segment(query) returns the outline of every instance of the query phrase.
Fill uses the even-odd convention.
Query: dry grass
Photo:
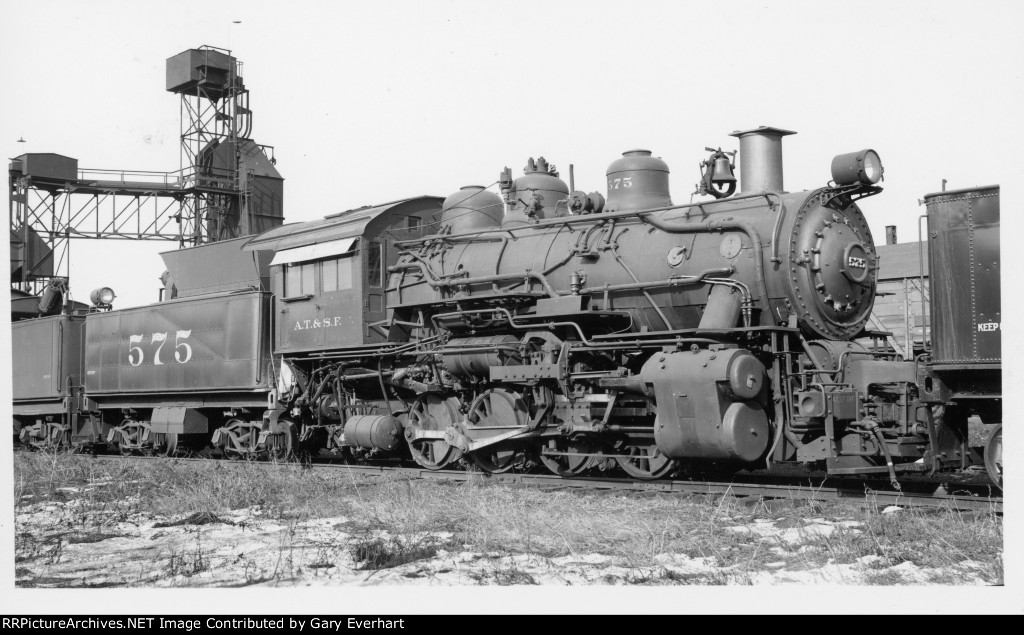
[[[347,499],[358,485],[357,481],[340,482],[332,475],[322,471],[311,470],[296,464],[284,464],[272,467],[248,462],[201,462],[125,460],[103,461],[82,455],[34,452],[17,454],[14,478],[16,507],[41,500],[66,498],[72,495],[87,502],[91,508],[118,503],[123,514],[140,511],[160,515],[202,514],[252,507],[262,507],[272,514],[303,518],[344,514],[348,508]],[[135,501],[125,509],[124,501]],[[82,491],[69,492],[68,487]]]
[[[754,581],[758,574],[782,566],[795,572],[828,565],[855,564],[870,555],[864,578],[870,584],[902,584],[908,581],[890,568],[908,561],[936,572],[927,582],[957,584],[956,567],[969,566],[989,584],[1002,584],[1002,521],[996,514],[906,510],[892,515],[846,502],[788,503],[746,501],[729,496],[694,496],[562,490],[493,482],[477,475],[462,483],[352,474],[342,470],[314,470],[295,465],[264,466],[242,462],[98,461],[85,456],[20,453],[15,457],[15,504],[77,501],[67,508],[60,537],[42,542],[20,531],[15,538],[19,566],[62,558],[63,545],[114,536],[103,529],[136,512],[165,518],[168,526],[217,522],[219,513],[258,507],[265,516],[293,525],[311,519],[344,517],[349,543],[305,546],[300,568],[292,538],[282,538],[278,561],[272,568],[246,570],[246,582],[295,579],[303,569],[326,573],[343,561],[370,572],[428,560],[443,553],[472,552],[494,563],[476,581],[489,584],[533,584],[537,580],[507,557],[527,553],[544,560],[604,553],[626,570],[607,582],[627,584],[734,584]],[[212,566],[200,543],[169,556],[165,573],[188,578]],[[684,574],[660,564],[666,553],[706,559],[718,567],[717,573]],[[860,523],[836,527],[826,535],[813,533],[808,517]],[[760,536],[736,529],[758,522],[799,539],[786,541],[779,535]]]

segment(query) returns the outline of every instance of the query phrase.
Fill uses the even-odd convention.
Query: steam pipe
[[[758,283],[763,309],[767,309],[769,300],[763,263],[763,251],[760,237],[756,229],[748,223],[732,221],[715,221],[708,224],[688,224],[672,225],[659,219],[643,216],[641,220],[663,231],[670,233],[705,233],[722,232],[726,230],[736,230],[747,234],[751,241],[755,256],[755,276]]]
[[[733,267],[707,269],[694,276],[682,276],[659,281],[605,285],[581,289],[579,293],[583,294],[609,291],[632,290],[645,287],[675,286],[697,284],[710,281],[705,280],[708,276],[729,275],[735,271]],[[568,293],[568,291],[559,291],[560,294]]]
[[[454,281],[440,280],[434,276],[427,266],[420,262],[398,264],[388,268],[389,274],[417,267],[426,278],[431,287],[438,288],[495,282],[506,280],[518,280],[526,278],[534,279],[540,282],[551,297],[557,297],[561,295],[552,287],[544,274],[531,271],[527,271],[520,273],[501,274],[464,278]],[[418,260],[420,258],[410,252],[406,252]]]
[[[515,322],[515,318],[510,311],[502,307],[470,310],[440,314],[432,316],[432,321],[447,317],[458,316],[470,313],[489,313],[503,314],[511,327],[518,329],[525,330],[538,329],[538,324],[526,325],[520,325]],[[582,330],[577,323],[569,321],[562,322],[546,322],[541,326],[549,328],[559,326],[564,326],[573,327],[579,336],[581,341],[589,346],[594,345],[586,337]],[[487,350],[493,350],[492,346]]]
[[[552,225],[603,221],[621,218],[634,218],[659,212],[698,208],[702,210],[704,206],[716,204],[716,202],[705,202],[700,202],[615,212],[604,212],[597,214],[558,217],[539,221],[521,229],[531,229]],[[463,240],[474,240],[474,237],[490,233],[507,233],[515,240],[519,238],[515,236],[513,229],[521,228],[496,228],[469,233],[446,236],[436,234],[406,241],[396,241],[395,244],[400,247],[425,243],[433,240],[440,239],[452,241]],[[758,192],[730,197],[718,204],[729,203],[751,199],[765,198],[767,196],[780,196],[775,192]]]
[[[643,294],[663,322],[668,330],[672,330],[673,326],[665,314],[656,303],[653,298],[643,285],[640,288]],[[626,264],[615,247],[613,253],[616,260],[625,270],[638,286],[642,284],[630,268]]]

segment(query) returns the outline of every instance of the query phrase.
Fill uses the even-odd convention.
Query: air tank
[[[447,228],[450,233],[456,234],[498,228],[502,222],[504,204],[500,196],[492,192],[488,192],[483,186],[464,186],[459,191],[452,194],[443,201],[440,224],[442,229]]]
[[[608,196],[604,211],[609,212],[648,209],[672,205],[668,181],[669,171],[667,163],[660,158],[652,157],[651,151],[642,149],[625,151],[621,157],[610,164],[607,170]]]
[[[531,156],[524,169],[524,175],[509,184],[510,174],[507,168],[502,178],[506,183],[502,186],[509,209],[502,223],[503,227],[512,227],[535,223],[540,220],[566,215],[568,211],[569,188],[565,182],[558,178],[558,173],[554,165],[550,165],[542,156],[535,161]]]
[[[345,443],[349,445],[366,449],[374,449],[386,452],[391,452],[398,449],[403,438],[401,423],[392,416],[384,415],[353,415],[348,418],[344,427]]]

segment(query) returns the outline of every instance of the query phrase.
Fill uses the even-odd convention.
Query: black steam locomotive
[[[15,416],[23,444],[74,444],[167,454],[211,449],[231,457],[337,454],[353,461],[413,461],[432,470],[470,463],[490,473],[538,465],[562,476],[618,467],[634,478],[654,479],[688,470],[766,467],[789,463],[818,464],[834,475],[887,474],[895,484],[900,473],[963,470],[979,460],[967,443],[967,417],[998,424],[1001,418],[998,186],[928,195],[934,345],[930,354],[904,360],[885,345],[885,334],[865,330],[876,291],[877,251],[857,200],[881,192],[882,164],[871,149],[835,157],[828,186],[787,193],[782,184],[781,140],[789,131],[763,127],[739,133],[742,185],[733,177],[733,155],[715,150],[704,164],[699,191],[715,200],[675,206],[669,196],[667,164],[644,150],[628,151],[608,168],[606,195],[572,190],[543,158],[529,161],[522,177],[499,176],[501,196],[482,187],[466,187],[447,198],[421,197],[353,210],[243,238],[168,253],[163,302],[128,310],[99,310],[14,322]],[[995,429],[984,455],[991,476],[1001,480],[1001,428]]]

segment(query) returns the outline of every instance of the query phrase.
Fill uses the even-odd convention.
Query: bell
[[[733,172],[732,163],[729,155],[735,156],[735,152],[727,153],[721,150],[708,147],[704,149],[712,154],[705,161],[701,162],[702,172],[701,179],[696,193],[703,195],[710,195],[717,199],[726,198],[734,194],[737,186],[737,180]]]
[[[712,185],[717,186],[727,186],[736,183],[736,179],[731,166],[729,159],[724,156],[715,157],[711,180]]]

